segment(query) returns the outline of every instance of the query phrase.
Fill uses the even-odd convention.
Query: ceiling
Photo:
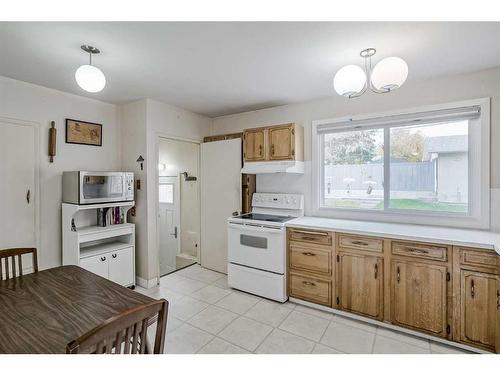
[[[373,61],[392,55],[403,57],[409,65],[409,80],[423,80],[440,76],[464,73],[500,66],[500,23],[458,22],[454,23],[322,22],[222,23],[198,22],[84,22],[38,23],[0,22],[0,75],[117,104],[128,102],[143,98],[152,98],[212,117],[335,95],[332,86],[333,75],[343,65],[355,63],[361,65],[360,50],[374,46],[378,51]],[[91,44],[101,49],[102,53],[93,59],[93,63],[104,71],[108,84],[102,92],[95,94],[86,93],[77,86],[73,75],[78,66],[88,62],[88,56],[79,48],[81,44]]]

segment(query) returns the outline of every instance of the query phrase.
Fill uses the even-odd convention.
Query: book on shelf
[[[119,224],[123,224],[125,221],[125,211],[120,207],[109,207],[105,208],[97,208],[97,225],[104,227],[111,225]]]

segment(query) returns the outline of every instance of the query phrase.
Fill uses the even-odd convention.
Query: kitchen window
[[[313,122],[313,181],[315,197],[313,209],[317,215],[352,219],[379,220],[426,224],[483,228],[489,228],[489,99],[479,100],[375,115]]]

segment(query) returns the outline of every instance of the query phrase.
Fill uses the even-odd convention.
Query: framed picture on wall
[[[102,124],[88,122],[71,119],[66,119],[66,143],[78,144],[87,145],[98,146],[102,146]]]

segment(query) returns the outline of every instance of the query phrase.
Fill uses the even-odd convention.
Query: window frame
[[[419,224],[484,229],[489,229],[490,225],[490,97],[472,100],[425,106],[407,109],[374,113],[355,116],[318,120],[312,122],[311,132],[312,148],[312,214],[316,216],[344,219],[380,221],[415,224]],[[384,147],[384,210],[379,210],[343,208],[335,208],[322,206],[324,182],[324,157],[323,140],[324,134],[318,133],[318,127],[322,125],[335,126],[336,123],[343,123],[337,130],[354,130],[356,125],[345,125],[347,121],[370,120],[375,120],[382,117],[445,110],[478,105],[481,109],[480,117],[476,120],[478,127],[469,126],[468,137],[469,148],[468,155],[469,171],[468,184],[469,188],[468,213],[457,213],[421,210],[409,210],[389,208],[390,182],[390,163],[385,163],[389,159],[390,147]],[[389,145],[389,131],[384,131],[384,145]],[[385,128],[381,125],[372,128]],[[480,180],[480,184],[472,183]]]

